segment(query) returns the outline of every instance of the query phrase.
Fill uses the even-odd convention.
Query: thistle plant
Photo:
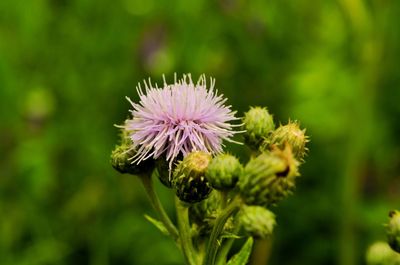
[[[241,120],[231,108],[225,105],[227,99],[216,92],[214,79],[210,79],[209,88],[204,75],[194,84],[189,74],[169,85],[165,80],[162,88],[144,81],[144,90],[139,83],[137,89],[140,100],[136,103],[127,98],[132,106],[131,115],[121,126],[121,141],[111,153],[111,164],[118,172],[135,175],[141,180],[153,207],[158,215],[158,219],[146,217],[162,232],[172,238],[183,253],[186,263],[190,265],[237,264],[246,264],[250,255],[254,238],[267,238],[271,236],[277,223],[272,209],[282,200],[293,193],[299,173],[299,167],[304,160],[308,138],[296,121],[276,128],[272,116],[265,107],[251,107]],[[176,224],[172,222],[162,205],[153,187],[153,178],[157,178],[174,194],[177,218]],[[224,140],[240,144],[231,138],[239,132],[243,137],[243,141],[250,151],[251,155],[246,163],[241,163],[238,158],[224,150]],[[245,239],[242,249],[237,253],[230,253],[234,239]]]

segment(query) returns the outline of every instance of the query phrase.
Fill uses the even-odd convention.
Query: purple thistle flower
[[[234,116],[236,112],[232,111],[230,106],[225,106],[226,98],[214,91],[215,80],[210,78],[211,84],[208,90],[206,86],[206,79],[203,74],[195,85],[192,80],[190,75],[185,75],[177,82],[175,74],[175,84],[167,84],[164,77],[164,88],[153,87],[149,79],[148,85],[144,80],[145,94],[139,84],[137,88],[140,99],[138,104],[127,98],[133,107],[130,111],[133,117],[125,122],[124,127],[133,143],[132,149],[136,150],[136,155],[131,158],[133,163],[138,163],[151,157],[155,159],[164,154],[171,168],[172,164],[180,153],[184,156],[193,151],[204,151],[210,153],[221,153],[223,149],[223,140],[234,142],[231,138],[236,133],[232,127],[239,126],[228,123],[238,119]]]

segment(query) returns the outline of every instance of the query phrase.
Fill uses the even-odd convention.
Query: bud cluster
[[[220,152],[213,153],[203,149],[177,155],[172,162],[167,159],[168,153],[154,158],[147,158],[137,163],[132,162],[137,156],[136,149],[125,131],[122,136],[121,144],[116,147],[111,156],[111,163],[114,168],[121,173],[151,176],[153,171],[163,185],[173,190],[179,201],[180,209],[186,209],[187,219],[178,216],[178,223],[187,220],[189,229],[179,230],[177,243],[190,239],[192,243],[185,245],[185,250],[193,244],[200,247],[208,238],[216,238],[220,240],[222,235],[233,238],[239,234],[249,237],[260,238],[266,238],[271,236],[276,225],[275,214],[269,209],[294,192],[296,181],[299,176],[299,166],[304,160],[307,150],[306,145],[308,138],[297,122],[290,122],[276,128],[272,116],[265,107],[253,107],[245,113],[242,122],[244,144],[251,150],[252,154],[246,163],[242,164],[238,158],[228,153]],[[165,220],[165,213],[161,213],[161,219],[170,234],[176,233],[168,220]],[[157,203],[157,199],[153,199],[154,194],[150,191],[150,198]],[[182,231],[190,231],[190,235],[181,235]],[[219,237],[214,237],[213,233],[219,232]],[[391,228],[391,233],[398,233],[395,229]],[[391,237],[391,241],[396,241],[398,237]],[[159,204],[154,209],[160,210]],[[393,243],[394,249],[399,246]],[[210,143],[204,142],[206,146]]]

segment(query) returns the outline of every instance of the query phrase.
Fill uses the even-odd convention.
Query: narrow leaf
[[[147,215],[144,215],[145,218],[151,223],[159,229],[163,234],[168,235],[169,235],[168,231],[165,227],[163,223],[158,220],[151,217]]]
[[[249,237],[239,252],[232,257],[228,262],[227,265],[243,265],[247,264],[249,258],[252,250],[253,242],[253,238],[251,237]]]

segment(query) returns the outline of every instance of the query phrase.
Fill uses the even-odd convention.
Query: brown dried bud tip
[[[278,146],[282,150],[287,143],[292,149],[294,157],[300,161],[303,161],[304,157],[308,150],[306,147],[306,143],[309,142],[309,137],[305,135],[305,129],[301,130],[298,122],[292,122],[290,120],[288,124],[279,126],[276,130],[272,132],[270,136],[262,145],[261,149],[270,149],[274,146]]]

